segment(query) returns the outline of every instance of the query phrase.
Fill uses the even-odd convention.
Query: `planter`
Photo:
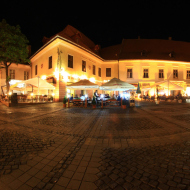
[[[63,108],[66,108],[66,104],[63,104]]]
[[[126,105],[122,105],[122,109],[126,109]]]
[[[92,103],[92,107],[93,109],[96,108],[96,105],[93,105]]]
[[[180,99],[179,98],[178,103],[182,103],[182,99]]]

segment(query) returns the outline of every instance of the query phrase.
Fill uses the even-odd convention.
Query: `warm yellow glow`
[[[95,83],[95,81],[96,81],[94,77],[93,77],[89,79],[91,82]]]
[[[52,96],[55,96],[54,92],[53,94],[52,92]]]
[[[79,78],[79,76],[75,74],[74,74],[71,76],[75,79]]]
[[[187,87],[186,89],[186,93],[189,97],[190,95],[190,87]]]
[[[9,92],[9,95],[13,94],[11,93],[13,92]]]
[[[59,79],[59,72],[56,67],[54,74],[54,76],[55,76],[58,81]]]
[[[46,75],[43,75],[41,78],[41,79],[46,80]]]
[[[83,75],[79,77],[81,80],[86,79],[88,79],[86,75]]]
[[[31,97],[32,96],[35,94],[31,93]]]

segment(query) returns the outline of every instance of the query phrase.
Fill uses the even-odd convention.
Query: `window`
[[[190,70],[187,70],[187,79],[190,79]]]
[[[132,74],[132,69],[127,69],[127,78],[132,78],[133,77]]]
[[[73,56],[69,55],[68,56],[68,66],[69,68],[73,68]]]
[[[111,77],[111,68],[106,68],[106,77]]]
[[[159,69],[159,78],[164,78],[164,70],[163,69]]]
[[[37,75],[37,64],[35,67],[35,75]]]
[[[98,71],[98,76],[101,77],[101,68],[99,68]]]
[[[10,79],[15,79],[15,70],[10,70]]]
[[[24,80],[28,80],[29,78],[29,72],[25,71],[24,72]]]
[[[86,72],[86,61],[83,61],[82,59],[82,71],[85,72]]]
[[[178,70],[174,69],[173,72],[173,76],[174,80],[176,78],[178,78]]]
[[[49,59],[49,69],[53,68],[52,67],[52,56],[50,56]]]
[[[143,78],[149,78],[148,71],[148,69],[144,69],[143,72]]]
[[[94,64],[93,66],[93,75],[97,74],[96,73],[96,68]]]

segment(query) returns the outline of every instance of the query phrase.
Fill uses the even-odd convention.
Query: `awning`
[[[38,77],[37,77],[35,78],[34,78],[20,82],[17,83],[9,87],[11,88],[9,89],[13,89],[21,84],[29,84],[40,89],[55,89],[55,87],[44,80]]]
[[[81,80],[79,81],[66,86],[68,88],[78,90],[89,90],[98,89],[99,87],[98,85],[86,79]]]
[[[102,90],[111,91],[124,91],[134,89],[136,89],[136,87],[126,82],[119,80],[121,79],[114,78],[112,79],[108,82],[100,86],[101,91]]]
[[[142,90],[147,91],[145,90],[149,90],[155,87],[159,86],[164,88],[168,90],[183,90],[184,88],[174,83],[167,80],[165,81],[158,82],[151,86],[147,88],[143,88]]]

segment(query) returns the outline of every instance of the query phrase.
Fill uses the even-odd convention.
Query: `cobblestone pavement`
[[[110,190],[140,189],[147,190],[151,189],[170,190],[190,190],[190,104],[186,103],[181,104],[173,102],[168,103],[162,102],[158,105],[151,102],[140,102],[141,107],[128,108],[125,110],[118,108],[93,109],[87,108],[62,108],[62,103],[54,103],[29,106],[7,107],[0,103],[0,190],[38,190],[42,189],[57,190],[71,189],[88,190]]]

